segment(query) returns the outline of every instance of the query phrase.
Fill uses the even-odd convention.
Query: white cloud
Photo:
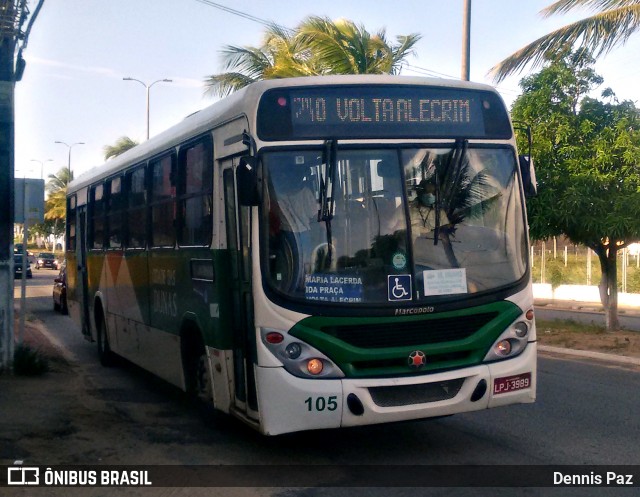
[[[65,63],[60,61],[30,56],[26,56],[25,59],[28,64],[40,65],[43,66],[57,68],[74,71],[97,74],[108,77],[121,78],[121,74],[110,68],[91,66],[83,66]]]

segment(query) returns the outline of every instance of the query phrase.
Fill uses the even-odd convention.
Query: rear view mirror
[[[256,157],[250,156],[240,158],[240,162],[236,169],[236,179],[238,198],[239,204],[243,206],[256,206],[259,202],[258,178],[257,169],[258,161]]]
[[[537,193],[537,183],[535,174],[535,170],[533,160],[530,156],[520,155],[519,158],[519,163],[523,182],[523,186],[524,192],[526,197],[534,197]]]

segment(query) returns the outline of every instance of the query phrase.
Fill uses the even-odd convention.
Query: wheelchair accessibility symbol
[[[388,301],[407,301],[412,300],[412,275],[388,275]]]

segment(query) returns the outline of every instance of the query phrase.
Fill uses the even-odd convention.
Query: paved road
[[[130,365],[105,370],[97,364],[94,344],[86,342],[70,319],[53,312],[49,295],[54,273],[35,272],[30,291],[37,295],[27,299],[30,312],[46,323],[51,332],[72,354],[75,362],[72,373],[58,373],[48,380],[53,391],[72,397],[65,389],[64,381],[75,382],[78,397],[67,411],[62,406],[56,414],[60,418],[49,428],[45,404],[34,419],[41,427],[30,432],[30,438],[20,438],[17,433],[8,443],[17,451],[22,450],[26,460],[44,464],[80,463],[133,464],[234,464],[329,465],[334,464],[411,465],[496,465],[496,471],[514,471],[505,465],[563,465],[640,464],[640,422],[640,373],[635,370],[580,361],[540,357],[538,403],[454,416],[444,419],[334,431],[300,433],[271,438],[262,437],[229,417],[201,410],[186,402],[179,392]],[[637,489],[534,488],[512,489],[443,488],[429,490],[428,495],[530,495],[604,496],[637,495]],[[364,491],[345,488],[275,489],[245,489],[261,495],[293,496],[364,495]],[[367,489],[366,496],[427,494],[424,489]],[[195,490],[165,489],[160,495],[195,495]],[[209,489],[204,495],[225,495],[229,493]],[[14,430],[29,430],[28,421],[24,422]],[[103,491],[81,495],[108,495]]]

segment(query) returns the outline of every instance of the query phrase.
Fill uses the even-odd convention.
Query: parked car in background
[[[38,256],[35,265],[36,269],[38,270],[42,267],[52,269],[59,269],[59,265],[53,253],[41,252]]]
[[[19,254],[15,253],[14,256],[14,278],[21,278],[22,274],[23,254]],[[26,278],[32,278],[32,272],[31,263],[27,257],[26,264]]]
[[[24,252],[24,245],[21,243],[19,243],[14,245],[14,254],[23,254]],[[35,264],[36,262],[36,258],[33,252],[32,252],[28,250],[26,251],[28,258],[28,259],[31,264]]]
[[[53,306],[55,311],[59,311],[63,314],[67,314],[68,312],[66,293],[66,261],[63,261],[61,265],[59,275],[55,278],[54,282],[53,291]]]

